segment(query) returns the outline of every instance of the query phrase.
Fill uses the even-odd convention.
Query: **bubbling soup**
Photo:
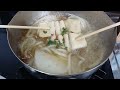
[[[99,39],[96,34],[90,38],[78,40],[74,39],[78,36],[91,32],[91,27],[88,21],[80,17],[73,15],[67,16],[69,17],[61,16],[54,16],[50,15],[42,18],[34,23],[33,26],[38,26],[43,28],[44,29],[34,30],[28,30],[24,35],[22,39],[20,39],[19,49],[20,49],[21,56],[20,58],[27,63],[32,67],[40,71],[51,74],[52,75],[68,75],[77,74],[85,71],[95,66],[101,62],[96,59],[100,58],[102,59],[104,50],[99,48],[103,46],[98,45],[102,43],[98,41],[100,40]],[[99,42],[97,43],[93,43],[97,41]]]

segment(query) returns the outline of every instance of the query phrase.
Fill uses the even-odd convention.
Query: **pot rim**
[[[39,70],[30,66],[31,65],[27,64],[20,59],[15,53],[12,48],[10,44],[9,37],[9,33],[8,29],[6,29],[7,33],[7,38],[8,44],[12,52],[19,61],[28,68],[32,71],[34,72],[38,71],[37,72],[41,73],[52,76],[63,77],[72,77],[80,75],[82,75],[89,72],[94,70],[103,65],[109,58],[109,57],[112,53],[111,51],[111,53],[106,59],[102,61],[97,65],[92,68],[87,70],[83,72],[77,73],[79,74],[67,75],[60,75],[52,74],[42,71]],[[114,31],[118,30],[116,29],[118,28],[114,28]],[[113,21],[113,23],[114,23],[114,22]],[[117,32],[116,33],[117,35]],[[115,47],[115,44],[114,45]]]

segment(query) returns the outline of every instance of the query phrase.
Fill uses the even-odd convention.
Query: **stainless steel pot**
[[[82,73],[74,75],[63,76],[59,76],[51,75],[44,73],[31,67],[20,59],[17,54],[18,50],[18,46],[17,46],[19,38],[20,38],[22,34],[22,30],[16,30],[8,29],[7,32],[7,37],[9,44],[10,47],[15,56],[20,60],[23,65],[24,63],[24,65],[28,71],[35,76],[45,78],[45,77],[56,78],[82,78],[80,79],[86,78],[90,76],[92,74],[104,64],[108,59],[108,58],[112,51],[114,47],[116,40],[117,35],[117,31],[114,29],[109,30],[104,32],[99,35],[100,40],[101,40],[105,43],[103,43],[106,47],[106,49],[104,51],[104,57],[102,58],[102,62],[98,65],[97,65],[93,68]],[[91,25],[95,27],[95,29],[93,29],[93,31],[104,27],[108,25],[110,25],[114,23],[107,15],[107,14],[101,11],[58,11],[61,13],[67,13],[76,15],[86,19]],[[55,11],[21,11],[17,13],[10,22],[9,24],[12,25],[32,25],[34,22],[43,17],[50,14],[54,14],[58,12]],[[103,49],[102,47],[101,49]]]

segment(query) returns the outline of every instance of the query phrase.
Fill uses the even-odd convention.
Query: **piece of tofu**
[[[54,33],[51,37],[51,39],[53,42],[56,38],[56,35]]]
[[[38,30],[38,33],[39,37],[45,38],[46,37],[50,37],[51,35],[50,30],[44,30],[40,29],[42,30]]]
[[[39,37],[43,37],[44,38],[44,37],[50,37],[52,35],[50,34],[50,25],[49,22],[43,22],[43,23],[39,23],[39,25],[38,26],[40,27],[43,28],[43,29],[38,29],[37,33]],[[47,28],[49,28],[47,29]],[[44,29],[45,28],[45,29]]]
[[[50,32],[51,34],[55,35],[55,22],[53,21],[51,22],[50,23]]]
[[[65,24],[63,20],[60,21],[60,25],[61,33],[63,30],[64,27],[65,29]]]
[[[86,42],[85,38],[80,40],[75,40],[75,38],[80,34],[70,33],[69,35],[70,37],[71,49],[74,50],[87,47],[87,40]]]
[[[41,22],[37,25],[40,27],[44,29],[50,29],[50,27],[49,22]]]
[[[61,33],[59,21],[56,21],[55,23],[55,27],[56,35],[60,35]]]
[[[70,44],[68,34],[66,34],[62,37],[64,37],[65,45],[66,48],[67,46],[67,50],[70,51]]]
[[[77,34],[80,34],[81,32],[80,20],[78,19],[71,19],[67,18],[69,19],[65,20],[65,25],[68,29],[70,31]]]
[[[58,39],[60,42],[61,43],[63,43],[63,37],[64,36],[60,35],[59,34]]]

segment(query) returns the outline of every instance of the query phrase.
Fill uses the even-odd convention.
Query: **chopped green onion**
[[[60,41],[56,40],[56,48],[59,48],[61,45]]]
[[[48,31],[44,31],[42,32],[46,34],[47,32]]]
[[[47,42],[48,47],[50,45],[56,45],[56,41],[53,41],[49,39],[48,44]]]
[[[61,48],[59,47],[64,48],[65,48],[65,44],[60,42],[59,40],[55,40],[53,41],[50,39],[49,39],[47,44],[48,46],[53,45],[55,45],[56,48]]]
[[[68,29],[66,28],[61,29],[63,30],[61,33],[62,37],[63,35],[68,33]]]

